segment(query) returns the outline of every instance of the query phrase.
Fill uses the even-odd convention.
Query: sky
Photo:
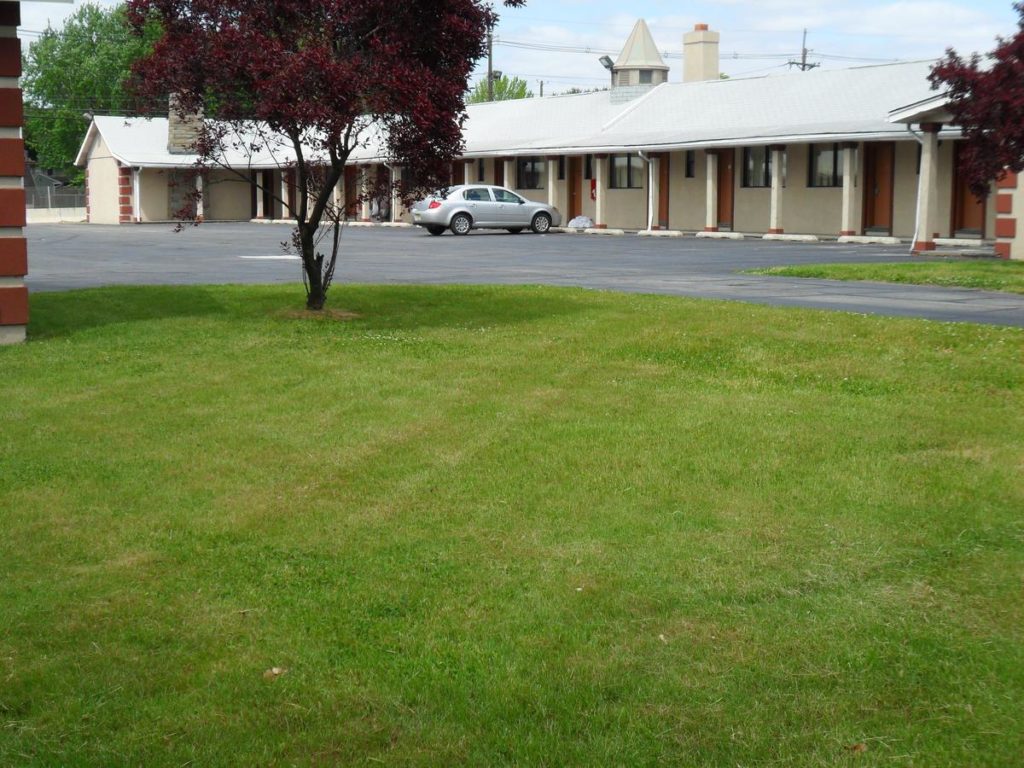
[[[671,81],[682,80],[681,57],[682,35],[700,22],[721,34],[721,70],[731,77],[771,75],[792,71],[787,61],[800,58],[803,30],[807,30],[808,61],[829,68],[858,66],[897,60],[936,59],[950,46],[962,54],[991,50],[998,35],[1010,36],[1016,32],[1018,17],[1009,0],[718,0],[711,2],[637,0],[627,3],[608,0],[527,0],[526,8],[499,8],[502,17],[495,31],[494,69],[525,79],[533,93],[550,95],[573,88],[594,89],[608,84],[608,74],[597,60],[604,53],[616,58],[638,18],[645,18],[669,68]],[[72,4],[23,2],[20,35],[27,45],[49,23],[56,27],[82,2]],[[486,72],[485,62],[480,62],[474,81]]]

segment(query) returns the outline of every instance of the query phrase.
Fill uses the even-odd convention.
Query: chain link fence
[[[44,186],[46,187],[35,187],[26,189],[26,209],[57,209],[84,208],[86,204],[85,188]]]

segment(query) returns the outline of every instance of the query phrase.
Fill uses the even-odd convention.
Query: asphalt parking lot
[[[910,258],[905,247],[741,241],[551,234],[543,236],[479,231],[460,238],[447,234],[436,238],[417,228],[347,228],[335,281],[366,283],[442,284],[446,283],[541,284],[743,301],[765,304],[1024,327],[1024,296],[960,289],[740,275],[741,270],[787,264],[906,261]],[[202,284],[294,282],[301,280],[300,263],[282,250],[291,230],[283,224],[209,223],[175,232],[173,225],[109,226],[74,224],[28,226],[30,272],[27,281],[31,291],[49,291],[124,284]]]

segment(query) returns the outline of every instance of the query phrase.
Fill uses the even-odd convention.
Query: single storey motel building
[[[931,250],[942,238],[992,241],[1002,257],[1024,258],[1024,238],[1014,240],[1013,199],[1024,205],[1013,174],[997,182],[986,199],[976,199],[956,169],[961,135],[927,78],[933,61],[921,61],[730,79],[719,76],[719,34],[701,24],[684,36],[682,80],[674,83],[645,22],[639,20],[611,71],[610,89],[597,92],[470,105],[464,132],[465,152],[452,168],[452,183],[477,182],[509,186],[525,197],[554,203],[568,221],[580,215],[591,218],[597,230],[635,230],[659,233],[695,232],[704,237],[764,236],[770,238],[840,237],[852,241],[897,238],[913,241],[916,250]],[[189,178],[197,157],[190,153],[189,126],[172,112],[167,119],[95,117],[77,161],[87,172],[89,222],[107,224],[164,221],[182,207],[183,178]],[[227,156],[228,164],[245,174],[213,169],[191,182],[202,186],[201,213],[205,220],[287,219],[294,175],[285,161]],[[383,152],[370,146],[353,155],[337,194],[350,202],[354,220],[408,221],[408,214],[394,201],[354,201],[366,180],[402,172],[388,164]]]

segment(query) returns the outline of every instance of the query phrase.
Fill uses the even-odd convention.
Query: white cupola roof
[[[623,49],[613,67],[614,71],[626,69],[639,69],[668,71],[669,67],[665,65],[645,20],[639,19],[636,23]]]

